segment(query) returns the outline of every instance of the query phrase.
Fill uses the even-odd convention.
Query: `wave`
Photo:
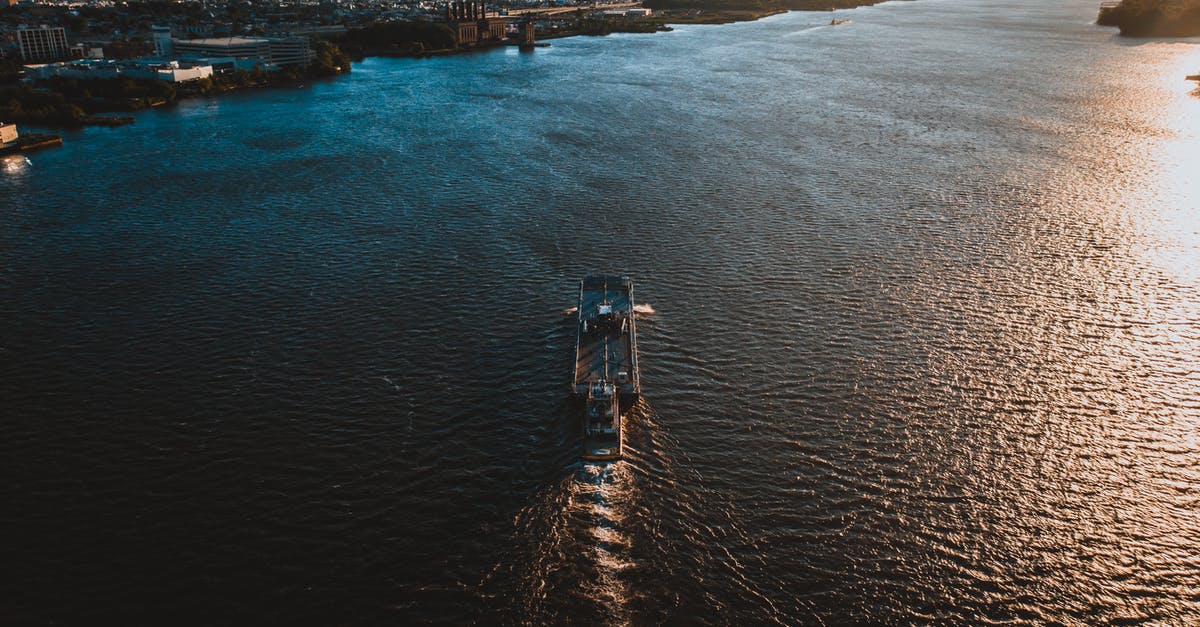
[[[657,313],[653,306],[647,303],[641,303],[639,304],[635,304],[633,310],[636,315],[643,317],[653,315]],[[562,310],[562,315],[574,315],[578,310],[578,306],[574,306]]]

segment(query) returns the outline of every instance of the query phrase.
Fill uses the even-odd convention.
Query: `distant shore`
[[[0,118],[19,123],[58,127],[119,126],[135,122],[130,116],[96,115],[100,113],[133,112],[190,98],[210,96],[261,87],[290,86],[349,72],[351,59],[359,61],[367,57],[393,57],[424,58],[474,52],[519,44],[507,40],[471,46],[457,46],[450,29],[442,22],[391,22],[351,30],[338,45],[322,41],[318,51],[319,62],[308,68],[269,73],[258,71],[201,79],[192,83],[172,84],[146,80],[114,79],[91,81],[58,78],[40,83],[35,90],[23,85],[0,86]],[[597,18],[587,6],[559,17],[560,29],[538,33],[537,42],[576,36],[603,36],[614,33],[649,33],[671,31],[674,24],[719,24],[752,21],[794,10],[819,11],[854,8],[876,4],[885,0],[649,0],[643,4],[656,12],[652,16],[632,18]]]
[[[1118,2],[1107,2],[1102,4],[1097,19],[1097,25],[1118,27],[1120,35],[1128,37],[1193,37],[1200,36],[1200,0],[1122,0]]]
[[[604,36],[616,33],[650,33],[671,31],[673,25],[692,24],[722,24],[753,21],[792,11],[833,11],[877,4],[887,0],[716,0],[650,0],[643,5],[654,10],[654,14],[647,17],[607,19],[590,17],[590,7],[580,7],[578,11],[558,15],[558,20],[570,24],[558,30],[538,32],[538,42],[577,36]],[[375,30],[392,29],[393,40],[385,42],[363,36],[364,41],[343,45],[357,60],[372,57],[424,58],[474,52],[518,44],[512,41],[490,42],[464,47],[453,45],[452,40],[447,40],[434,23],[421,26],[409,25],[399,28],[395,25],[379,26]]]
[[[229,74],[217,74],[187,82],[173,83],[149,79],[111,78],[93,79],[53,76],[34,83],[0,87],[0,119],[21,124],[71,128],[86,126],[120,126],[134,123],[135,118],[125,115],[98,115],[104,113],[130,113],[165,105],[184,99],[209,96],[258,87],[296,85],[349,72],[352,60],[337,47],[329,42],[317,42],[314,61],[306,66],[288,66],[276,71],[268,72],[259,67],[252,71],[236,71]]]

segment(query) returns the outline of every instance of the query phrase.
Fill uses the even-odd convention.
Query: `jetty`
[[[18,133],[16,125],[0,122],[0,156],[15,154],[50,147],[61,146],[63,142],[61,136],[55,135],[31,133],[22,135]]]

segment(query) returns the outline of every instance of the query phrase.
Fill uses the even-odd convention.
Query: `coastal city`
[[[166,104],[180,98],[336,75],[350,71],[351,61],[368,56],[431,56],[512,44],[526,50],[543,45],[539,40],[579,34],[601,35],[621,31],[651,32],[668,28],[639,2],[585,3],[574,0],[519,0],[494,4],[456,0],[409,2],[322,2],[283,4],[236,2],[22,2],[7,0],[0,10],[0,119],[6,123],[6,140],[0,149],[9,152],[55,144],[54,136],[27,135],[21,140],[14,122],[48,126],[121,125],[134,121],[126,113]]]
[[[61,67],[41,67],[75,62],[75,69],[141,67],[146,78],[150,69],[192,69],[157,75],[159,79],[182,82],[210,75],[196,62],[211,61],[215,72],[261,67],[268,71],[285,66],[306,64],[314,60],[313,41],[348,41],[359,53],[423,54],[504,42],[531,42],[536,33],[554,37],[585,19],[594,22],[613,20],[635,21],[654,14],[638,2],[595,3],[576,0],[519,0],[491,3],[445,0],[414,2],[322,2],[286,4],[235,2],[112,2],[108,1],[45,3],[6,1],[8,8],[0,11],[0,77],[10,81],[21,66],[36,65],[37,76],[64,75]],[[141,60],[137,65],[113,63],[105,65],[87,62]]]

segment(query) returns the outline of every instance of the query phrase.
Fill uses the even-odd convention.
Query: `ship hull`
[[[582,457],[586,460],[606,461],[618,459],[623,455],[624,420],[626,411],[640,397],[640,375],[637,360],[637,342],[632,280],[628,277],[615,275],[591,275],[581,280],[577,309],[575,362],[572,383],[572,393],[585,401],[583,426],[584,438]],[[603,416],[597,418],[596,407],[610,403],[612,407],[601,412]]]

